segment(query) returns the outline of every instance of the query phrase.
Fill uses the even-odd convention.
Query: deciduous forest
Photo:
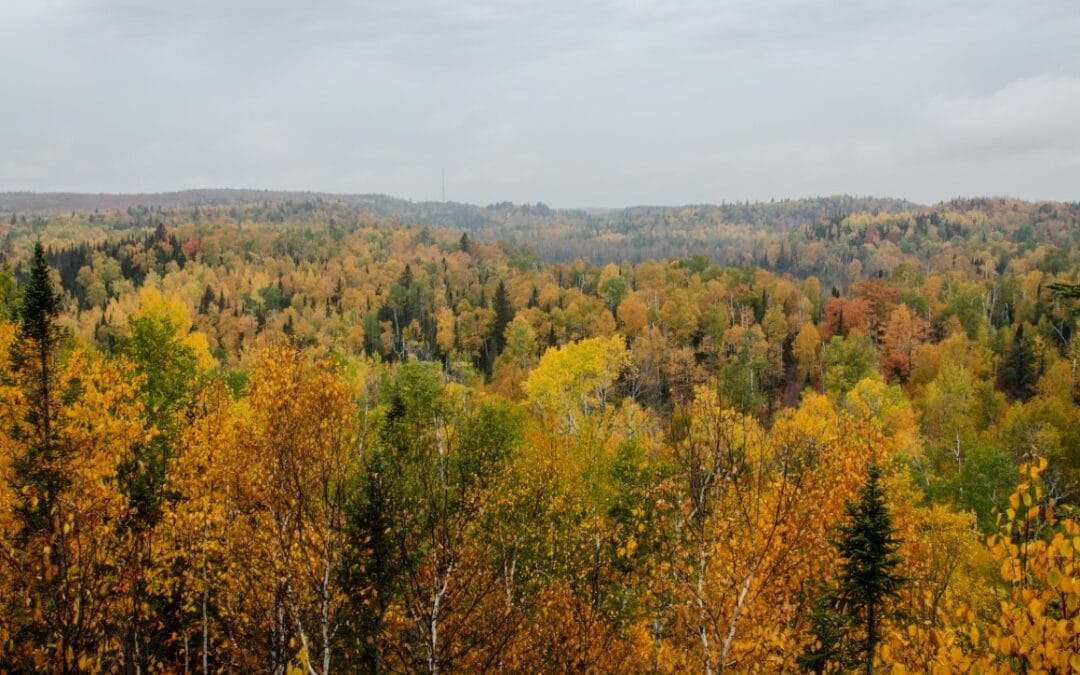
[[[657,672],[1080,672],[1080,204],[999,199],[958,200],[933,206],[853,198],[594,213],[507,204],[465,208],[310,195],[67,210],[63,198],[41,211],[8,195],[0,229],[0,671],[242,673]]]

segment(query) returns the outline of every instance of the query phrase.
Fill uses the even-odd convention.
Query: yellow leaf
[[[1058,587],[1061,581],[1061,573],[1057,570],[1053,569],[1048,572],[1047,576],[1047,580],[1050,586],[1054,588]]]

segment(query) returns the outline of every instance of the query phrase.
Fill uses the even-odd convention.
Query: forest
[[[590,213],[508,204],[453,209],[312,195],[301,198],[260,198],[83,209],[34,210],[10,196],[0,222],[0,671],[168,673],[674,672],[1059,673],[1080,672],[1080,204],[968,198],[926,207],[901,201],[848,198]]]

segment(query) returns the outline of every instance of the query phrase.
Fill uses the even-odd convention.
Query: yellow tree
[[[751,418],[721,407],[715,391],[700,387],[671,450],[677,471],[668,488],[670,544],[667,563],[674,585],[672,637],[685,655],[670,666],[720,672],[729,668],[793,668],[799,636],[791,630],[799,618],[800,588],[819,573],[829,556],[827,544],[819,534],[823,524],[833,522],[842,506],[842,496],[851,494],[854,453],[840,441],[847,436],[829,403],[820,396],[807,397],[802,411],[783,419],[769,435]]]
[[[339,646],[346,596],[338,571],[347,551],[347,485],[355,473],[353,393],[328,362],[317,361],[289,346],[272,346],[256,355],[246,396],[233,407],[220,387],[206,393],[197,405],[202,412],[185,433],[182,455],[171,466],[168,485],[180,495],[163,518],[164,549],[160,573],[173,576],[160,590],[181,604],[183,620],[177,650],[185,665],[197,659],[205,672],[225,667],[283,672],[294,662],[313,675],[330,672]]]
[[[621,336],[587,339],[545,352],[538,365],[530,374],[524,385],[525,392],[541,420],[559,435],[578,440],[588,437],[597,438],[602,437],[607,427],[606,422],[614,410],[613,401],[614,387],[618,378],[630,365],[629,353]]]
[[[986,629],[987,665],[1005,666],[1011,670],[1065,672],[1080,670],[1080,631],[1076,627],[1080,617],[1080,527],[1074,515],[1058,518],[1040,477],[1047,467],[1046,459],[1040,459],[1037,463],[1021,466],[1022,480],[1013,494],[1001,521],[999,533],[988,539],[991,557],[998,563],[1001,579],[1006,585],[996,622]]]
[[[617,311],[619,319],[622,325],[622,331],[628,338],[635,338],[648,324],[648,309],[636,294],[630,294],[620,304]]]
[[[65,396],[65,405],[52,410],[50,441],[55,451],[48,468],[58,479],[47,494],[17,469],[25,456],[26,431],[0,430],[0,445],[6,458],[4,480],[21,496],[14,506],[18,510],[51,504],[38,527],[18,526],[5,538],[0,556],[0,569],[12,589],[5,602],[9,641],[4,647],[4,661],[21,669],[63,672],[119,669],[123,663],[121,617],[130,616],[133,608],[125,607],[125,590],[132,581],[126,574],[125,561],[129,543],[118,525],[127,512],[127,501],[117,481],[117,467],[132,456],[135,447],[147,437],[127,363],[114,363],[76,351],[61,365],[51,385]],[[13,514],[9,510],[1,520],[12,524]]]
[[[251,585],[234,596],[249,603],[246,619],[261,619],[261,639],[271,645],[267,663],[272,670],[283,667],[298,650],[305,655],[304,668],[311,673],[329,673],[345,598],[334,570],[345,553],[346,483],[355,471],[352,447],[354,414],[351,392],[328,362],[316,362],[290,346],[274,346],[257,355],[237,441],[236,458],[245,464],[234,467],[233,488],[238,510],[248,516],[235,518],[227,532],[231,569],[238,579],[251,581]]]
[[[164,604],[176,607],[169,647],[175,659],[188,671],[196,669],[205,674],[230,662],[230,655],[237,645],[235,636],[221,619],[219,607],[225,603],[229,582],[226,536],[235,505],[231,489],[233,468],[239,463],[235,456],[240,426],[232,411],[232,400],[222,383],[202,391],[193,408],[196,414],[184,431],[179,456],[168,466],[167,487],[178,497],[166,504],[156,533],[159,539],[158,551],[150,574],[154,582],[151,586]]]
[[[62,332],[56,322],[61,306],[41,244],[37,243],[19,311],[17,331],[0,333],[6,342],[0,378],[10,396],[0,437],[4,483],[11,489],[8,511],[0,520],[11,528],[0,549],[0,568],[12,587],[5,597],[9,642],[4,645],[5,660],[17,669],[68,672],[76,669],[117,668],[124,661],[117,636],[125,588],[130,585],[123,562],[126,538],[121,522],[128,509],[117,479],[117,466],[131,460],[136,445],[148,437],[142,421],[128,362],[109,363],[77,350],[62,362],[59,355]]]
[[[882,660],[892,660],[894,672],[980,672],[991,673],[1040,672],[1080,672],[1080,635],[1075,626],[1080,617],[1080,526],[1074,516],[1058,517],[1040,477],[1047,467],[1046,459],[1020,467],[1021,481],[999,520],[999,531],[987,540],[987,551],[999,581],[991,601],[984,607],[970,598],[946,596],[931,621],[914,622],[895,631]]]

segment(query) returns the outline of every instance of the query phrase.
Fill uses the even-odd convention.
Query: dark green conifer
[[[842,651],[843,639],[851,619],[845,614],[839,611],[834,589],[822,586],[813,603],[813,610],[810,616],[810,635],[814,640],[797,659],[798,665],[806,671],[819,674],[829,672],[830,666],[835,668],[845,660]]]
[[[57,467],[52,426],[53,390],[54,369],[60,337],[56,319],[60,310],[60,299],[54,287],[43,247],[38,241],[35,247],[28,281],[23,290],[21,303],[18,310],[18,334],[11,353],[15,375],[26,389],[30,404],[27,419],[35,437],[27,440],[27,451],[23,456],[15,458],[14,467],[25,503],[20,506],[20,518],[26,534],[41,531],[48,527],[56,498],[62,487],[62,473]]]
[[[881,638],[880,625],[888,613],[888,602],[895,597],[905,580],[896,570],[903,560],[897,552],[902,541],[897,538],[880,481],[882,469],[871,463],[857,501],[847,501],[845,508],[846,521],[839,526],[839,536],[833,543],[841,557],[841,563],[834,587],[818,597],[811,619],[811,634],[816,638],[815,643],[799,660],[800,665],[814,672],[825,672],[830,663],[847,668],[861,667],[868,675],[873,674],[873,656]]]
[[[1000,378],[1002,387],[1011,397],[1026,401],[1034,392],[1034,388],[1038,378],[1035,355],[1028,341],[1024,335],[1022,323],[1015,331],[1012,346],[1001,365]]]
[[[501,353],[505,346],[505,328],[513,320],[515,312],[509,298],[505,283],[500,280],[493,298],[492,308],[495,314],[491,336],[496,355]]]

